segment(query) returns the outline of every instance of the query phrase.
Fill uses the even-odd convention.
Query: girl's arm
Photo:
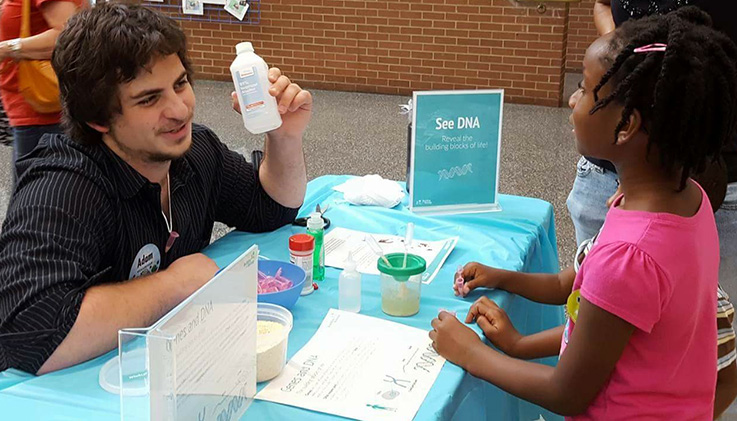
[[[464,291],[458,291],[454,284],[454,290],[464,296],[474,289],[481,287],[501,289],[519,295],[536,302],[557,305],[564,304],[571,292],[576,275],[572,266],[556,274],[538,273],[534,274],[504,270],[483,265],[473,261],[464,267],[462,275],[465,282],[462,287]]]
[[[563,325],[531,335],[522,337],[516,346],[514,357],[526,360],[555,356],[559,355],[562,336],[564,329]]]
[[[465,323],[476,322],[493,345],[508,355],[512,357],[528,360],[558,355],[560,351],[560,345],[564,326],[560,326],[528,336],[521,335],[513,325],[506,312],[493,301],[486,297],[481,297],[471,307],[466,318]]]
[[[434,330],[429,333],[434,347],[442,356],[465,369],[474,376],[485,380],[510,393],[560,414],[573,415],[584,412],[608,379],[634,331],[634,326],[588,302],[585,298],[581,297],[577,324],[557,366],[552,367],[508,357],[483,344],[474,332],[448,313],[443,312],[432,323]]]

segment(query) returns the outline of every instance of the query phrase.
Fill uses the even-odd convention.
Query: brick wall
[[[224,23],[180,22],[189,38],[190,52],[198,77],[207,79],[230,80],[228,68],[235,55],[234,46],[238,41],[252,41],[256,50],[270,65],[279,67],[302,86],[323,89],[409,95],[414,90],[504,88],[507,102],[560,106],[564,79],[568,6],[557,7],[549,6],[545,15],[532,8],[515,7],[507,0],[261,0],[261,22],[258,26]]]
[[[593,14],[594,0],[583,0],[579,3],[572,3],[569,9],[569,20],[567,49],[565,66],[567,71],[572,72],[581,72],[582,64],[584,54],[589,45],[597,38],[597,33],[593,19]]]

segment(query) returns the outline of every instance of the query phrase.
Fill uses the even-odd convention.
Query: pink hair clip
[[[651,44],[640,47],[634,49],[634,53],[660,52],[662,52],[666,51],[667,44],[657,43],[653,43],[655,44]]]

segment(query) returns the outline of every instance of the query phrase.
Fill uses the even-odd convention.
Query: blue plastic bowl
[[[290,280],[293,284],[291,288],[278,292],[258,294],[258,302],[276,304],[291,310],[300,296],[306,276],[305,271],[298,266],[287,262],[272,260],[259,260],[258,265],[258,270],[269,276],[274,276],[280,267],[282,270],[281,275],[285,278]]]

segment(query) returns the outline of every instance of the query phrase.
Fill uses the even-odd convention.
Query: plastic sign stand
[[[250,404],[256,392],[257,285],[258,247],[254,245],[194,293],[149,328],[143,329],[124,329],[119,332],[119,358],[121,420],[150,420],[163,421],[188,420],[239,420]]]

